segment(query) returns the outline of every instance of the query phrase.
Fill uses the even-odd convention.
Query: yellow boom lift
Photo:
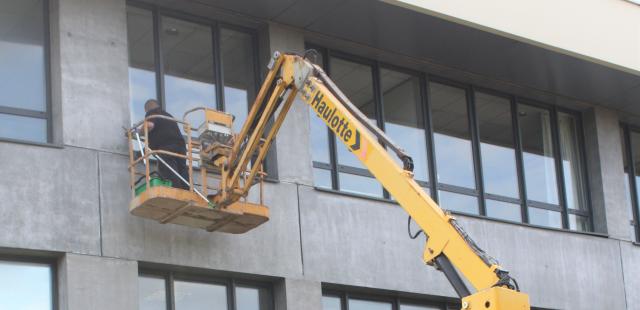
[[[187,112],[182,121],[174,120],[182,125],[187,139],[187,155],[182,155],[160,150],[152,150],[140,140],[148,141],[148,129],[145,121],[135,124],[129,131],[131,187],[133,198],[129,208],[132,214],[164,223],[171,223],[230,233],[243,233],[267,221],[269,216],[268,209],[262,202],[264,174],[261,166],[268,150],[296,97],[308,104],[336,135],[375,177],[419,226],[427,237],[423,258],[425,263],[434,266],[443,272],[461,298],[462,310],[513,310],[530,309],[528,296],[520,292],[517,283],[496,261],[477,246],[448,212],[444,212],[424,191],[413,178],[413,163],[411,157],[398,147],[378,128],[368,122],[366,117],[357,109],[324,72],[321,68],[302,56],[275,52],[268,67],[269,71],[241,130],[237,135],[232,132],[233,115],[200,107]],[[155,158],[161,164],[166,164],[158,154],[183,158],[188,162],[190,180],[183,180],[190,190],[183,190],[169,187],[150,173],[149,160]],[[204,121],[195,131],[187,119],[199,112],[204,112]],[[259,183],[259,203],[246,202],[250,189]],[[194,185],[193,166],[196,162],[200,166],[201,184]],[[393,152],[404,164],[400,167],[386,149]],[[135,157],[135,139],[143,156]],[[143,182],[136,187],[135,175],[142,175]],[[143,171],[139,170],[140,163],[144,163]],[[215,182],[209,181],[212,176],[217,177]],[[473,294],[466,282],[474,288]],[[143,137],[137,135],[142,130]],[[152,116],[148,119],[165,116]]]

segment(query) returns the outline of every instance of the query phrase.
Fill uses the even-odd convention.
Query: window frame
[[[621,123],[620,126],[623,131],[622,136],[624,140],[622,144],[626,147],[623,149],[628,159],[629,170],[628,177],[630,197],[626,197],[631,200],[632,214],[633,216],[631,226],[632,224],[634,230],[635,242],[640,242],[640,203],[638,200],[640,196],[636,190],[638,185],[635,176],[636,166],[633,157],[635,154],[631,145],[631,133],[634,132],[640,134],[640,127],[625,123]]]
[[[45,265],[49,267],[51,276],[51,292],[51,309],[55,310],[59,309],[59,298],[58,294],[59,290],[58,285],[58,272],[57,259],[52,257],[39,257],[19,255],[5,254],[0,254],[0,262],[27,263]]]
[[[151,277],[164,280],[165,286],[165,294],[166,310],[175,310],[175,281],[182,281],[209,284],[222,285],[226,287],[227,310],[235,310],[237,305],[235,295],[236,287],[248,287],[267,290],[271,297],[271,302],[268,310],[275,310],[275,298],[273,285],[268,282],[243,279],[229,276],[221,276],[201,274],[187,272],[168,270],[162,270],[150,268],[139,268],[138,273],[138,277]]]
[[[14,107],[4,106],[0,103],[0,114],[46,120],[46,140],[43,142],[21,139],[11,138],[0,136],[0,141],[35,145],[54,146],[53,128],[52,119],[53,119],[52,106],[51,73],[51,36],[50,13],[51,8],[49,0],[42,0],[43,20],[43,45],[44,81],[45,111],[40,111]]]
[[[419,77],[420,81],[421,108],[423,115],[423,125],[425,129],[429,176],[427,182],[417,181],[421,186],[429,188],[432,198],[438,203],[440,190],[476,198],[478,202],[478,214],[451,211],[455,213],[512,223],[529,225],[549,229],[558,229],[586,233],[593,233],[594,227],[589,189],[589,174],[587,167],[582,114],[578,111],[568,109],[484,87],[452,80],[438,75],[414,70],[345,53],[311,43],[306,43],[306,47],[316,49],[323,57],[323,67],[330,77],[330,57],[336,57],[341,59],[371,66],[373,75],[374,100],[377,124],[384,132],[384,101],[382,97],[379,72],[381,68],[392,70]],[[467,114],[474,172],[475,189],[437,182],[437,159],[435,155],[434,133],[431,109],[432,102],[428,85],[433,82],[465,90]],[[478,116],[475,97],[477,92],[509,100],[511,117],[512,135],[518,185],[519,198],[487,193],[485,189]],[[556,189],[558,193],[558,205],[527,199],[521,130],[518,118],[519,104],[547,110],[550,115],[553,156],[556,178]],[[565,113],[576,118],[576,135],[580,164],[583,171],[582,180],[585,206],[584,210],[568,208],[562,163],[558,117],[558,113]],[[319,190],[334,192],[362,198],[387,201],[392,201],[384,187],[382,196],[372,196],[364,194],[355,194],[342,191],[340,186],[339,173],[350,173],[355,175],[372,177],[371,173],[365,169],[340,165],[336,160],[336,141],[332,132],[327,128],[329,139],[329,163],[312,161],[312,168],[326,170],[331,172],[331,188],[314,187]],[[520,205],[520,222],[487,216],[486,199]],[[558,212],[561,217],[561,227],[543,226],[530,223],[529,208],[535,208]],[[587,218],[589,231],[570,230],[569,218],[570,214]]]

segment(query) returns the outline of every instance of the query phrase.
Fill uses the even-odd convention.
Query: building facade
[[[478,244],[512,273],[536,309],[640,309],[640,178],[640,66],[640,6],[629,0],[515,2],[503,0],[485,1],[341,0],[319,1],[269,0],[132,1],[120,0],[1,0],[0,5],[0,144],[0,309],[187,309],[288,310],[381,309],[407,310],[456,309],[459,301],[443,274],[421,261],[425,237],[408,238],[417,231],[394,200],[301,101],[294,104],[266,162],[265,202],[272,215],[268,222],[244,235],[211,233],[174,225],[165,225],[129,215],[128,147],[122,128],[142,119],[144,100],[155,98],[176,117],[201,104],[235,114],[237,130],[253,101],[273,51],[318,51],[317,61],[352,101],[415,159],[415,179],[444,208],[452,212]]]

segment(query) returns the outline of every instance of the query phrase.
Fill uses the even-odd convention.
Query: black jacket
[[[153,150],[164,150],[179,151],[179,153],[185,153],[186,150],[185,146],[185,142],[177,123],[173,121],[161,118],[153,118],[153,119],[148,120],[154,124],[153,130],[149,131],[148,138],[149,138],[148,145]],[[145,116],[146,117],[153,115],[161,115],[173,118],[174,117],[160,108],[156,108],[147,112]]]

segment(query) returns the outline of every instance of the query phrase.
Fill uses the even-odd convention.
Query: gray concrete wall
[[[59,273],[61,309],[135,309],[137,305],[137,263],[156,263],[252,274],[270,281],[273,277],[277,309],[319,309],[323,283],[414,293],[442,297],[454,297],[454,293],[442,274],[421,262],[423,240],[409,240],[406,230],[406,213],[395,204],[318,191],[312,187],[311,157],[309,151],[309,115],[305,106],[297,102],[284,124],[276,143],[280,182],[266,184],[266,203],[271,209],[271,221],[244,235],[209,233],[172,225],[164,225],[128,215],[129,198],[126,147],[120,127],[129,123],[125,0],[60,0],[55,2],[53,13],[60,17],[53,37],[59,65],[52,78],[59,94],[55,108],[60,114],[62,149],[0,142],[0,247],[55,251],[62,256]],[[592,195],[598,231],[609,232],[609,238],[502,223],[484,219],[462,218],[461,222],[480,245],[497,258],[513,273],[536,306],[569,309],[638,309],[639,272],[640,248],[628,242],[628,218],[620,183],[621,159],[615,112],[595,109],[585,116]],[[274,50],[303,50],[305,33],[277,25],[268,25],[269,44],[262,57]]]
[[[138,270],[136,261],[131,261],[93,256],[72,254],[66,254],[60,263],[59,272],[59,290],[60,294],[59,309],[64,310],[105,310],[110,309],[133,310],[138,309]]]

